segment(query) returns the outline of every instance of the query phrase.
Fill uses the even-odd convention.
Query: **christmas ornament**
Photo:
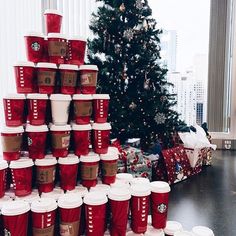
[[[119,8],[120,11],[123,12],[124,12],[126,8],[125,7],[124,3],[122,3]]]
[[[130,41],[131,40],[133,39],[134,35],[134,33],[132,29],[128,29],[124,31],[124,35],[123,36]]]
[[[143,5],[142,0],[137,0],[135,5],[137,9],[141,10],[143,7]]]
[[[131,110],[135,110],[137,106],[133,101],[129,106],[129,107]]]
[[[164,124],[166,120],[165,114],[163,113],[157,113],[154,119],[158,125],[160,124]]]

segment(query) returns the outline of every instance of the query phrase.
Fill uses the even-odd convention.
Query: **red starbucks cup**
[[[79,230],[81,215],[82,198],[81,198],[80,194],[76,193],[67,193],[59,198],[58,202],[60,218],[60,235],[64,236],[65,235],[78,236],[79,234]]]
[[[165,234],[163,230],[164,229],[156,229],[153,227],[149,225],[147,230],[145,234],[145,236],[165,236]]]
[[[128,221],[129,207],[129,201],[131,197],[130,191],[126,189],[112,188],[109,194],[108,195],[110,206],[112,216],[111,221],[111,226],[110,233],[111,231],[111,236],[126,235],[127,225]]]
[[[30,61],[36,63],[40,62],[42,60],[44,53],[44,35],[40,33],[32,32],[30,32],[24,36],[26,49],[26,53],[28,61]]]
[[[90,121],[92,113],[92,95],[78,94],[73,96],[74,117],[76,124],[82,124],[80,125],[86,124],[90,124]]]
[[[23,141],[23,133],[24,131],[23,126],[18,126],[20,127],[4,127],[1,133],[1,137],[3,154],[3,159],[7,161],[17,160],[20,158],[20,154]]]
[[[80,155],[88,155],[89,151],[90,139],[91,128],[92,129],[90,124],[86,125],[78,125],[74,124],[72,125],[74,144],[75,154],[79,156]]]
[[[167,221],[166,226],[166,228],[164,230],[166,236],[174,236],[174,234],[180,231],[183,231],[183,227],[182,227],[181,223],[174,221]],[[207,236],[206,234],[203,235]],[[213,234],[212,236],[214,236]]]
[[[78,71],[78,66],[76,65],[61,64],[59,67],[60,76],[61,86],[61,93],[66,94],[71,94],[69,95],[75,94],[76,90],[77,81]]]
[[[152,226],[157,229],[164,229],[166,226],[167,217],[168,209],[168,204],[170,188],[169,184],[163,181],[155,181],[151,183],[151,208],[152,222]]]
[[[194,235],[195,236],[214,236],[214,235],[213,231],[209,228],[204,226],[196,226],[192,228],[192,232]]]
[[[105,184],[98,184],[95,186],[90,188],[90,192],[94,192],[105,193],[103,194],[108,195],[110,191],[111,187],[109,185]]]
[[[39,93],[46,94],[51,94],[54,92],[56,81],[56,74],[57,68],[56,64],[52,63],[51,63],[41,62],[43,63],[38,63],[36,67],[37,67],[37,80],[39,91]]]
[[[119,173],[116,175],[116,179],[119,181],[129,184],[133,181],[133,178],[132,174],[126,173]]]
[[[86,48],[86,39],[78,36],[79,37],[74,36],[76,37],[72,37],[68,38],[68,54],[67,63],[70,64],[74,64],[79,66],[84,64],[84,60]]]
[[[44,159],[36,159],[35,163],[36,167],[36,182],[37,180],[38,189],[40,193],[45,192],[49,192],[53,191],[55,178],[56,166],[57,162],[56,158],[52,157],[52,155],[46,155]]]
[[[54,157],[65,157],[68,155],[69,151],[70,139],[71,127],[70,125],[66,125],[60,126],[52,125],[50,129],[51,133],[52,145],[52,153]]]
[[[51,198],[55,200],[56,200],[56,203],[60,197],[64,195],[64,190],[60,189],[62,188],[56,187],[52,190],[54,191],[48,192],[42,192],[41,197],[44,198]]]
[[[27,99],[28,117],[29,123],[32,125],[41,125],[45,124],[46,120],[46,111],[47,107],[48,97],[46,94],[27,94]]]
[[[49,33],[60,33],[62,21],[62,17],[61,13],[58,12],[60,11],[53,9],[47,9],[44,13],[45,21],[46,31],[47,35]]]
[[[56,218],[56,214],[57,204],[55,200],[51,198],[39,198],[41,199],[32,202],[31,206],[32,218],[33,236],[44,235],[50,236],[54,236],[54,231]]]
[[[93,97],[93,104],[94,118],[94,122],[97,123],[103,123],[107,122],[108,114],[109,103],[110,97],[108,94],[94,94]]]
[[[1,198],[0,201],[0,236],[4,236],[4,228],[3,221],[3,217],[1,213],[2,207],[8,202],[12,200],[9,196],[5,196]]]
[[[149,206],[149,197],[151,193],[150,186],[146,185],[144,185],[138,184],[140,185],[135,185],[131,187],[131,196],[132,194],[131,203],[131,227],[132,231],[138,234],[146,233],[147,229],[148,220]]]
[[[103,193],[97,194],[97,192],[89,192],[84,198],[85,209],[86,225],[86,235],[89,236],[103,236],[105,231],[106,217],[106,204],[108,200],[105,194]]]
[[[35,66],[33,62],[19,62],[15,64],[14,65],[14,71],[15,75],[16,87],[17,93],[32,93],[37,91],[37,89],[35,85],[36,84],[35,77],[36,75],[35,70]]]
[[[67,155],[69,156],[63,158],[59,158],[58,161],[60,173],[60,185],[63,190],[71,190],[75,189],[76,183],[77,182],[78,166],[79,161],[78,157],[72,154]]]
[[[71,97],[70,95],[54,94],[50,96],[51,104],[52,116],[53,124],[58,125],[66,125],[68,122],[70,105],[71,101]]]
[[[14,191],[16,196],[24,196],[29,195],[32,191],[32,167],[34,164],[32,160],[30,159],[18,159],[20,160],[12,161],[11,162],[9,166],[11,170],[13,185]]]
[[[5,204],[2,208],[3,221],[4,229],[4,235],[17,236],[26,236],[27,234],[28,226],[28,222],[30,207],[28,203],[23,201],[19,201],[18,200],[14,201],[11,201]]]
[[[3,100],[4,109],[5,121],[6,125],[10,127],[18,126],[22,125],[25,121],[25,102],[26,100],[25,95],[21,94],[9,94],[5,96],[4,95]]]
[[[80,158],[81,168],[81,173],[82,185],[88,188],[95,186],[96,186],[97,182],[98,172],[99,167],[99,163],[100,159],[98,155],[94,153],[90,153],[86,156],[83,156],[83,154]]]
[[[65,35],[58,33],[49,33],[48,36],[48,49],[49,61],[52,63],[60,64],[64,64],[67,53],[67,43]]]
[[[101,124],[97,123],[95,123],[92,125],[93,133],[93,147],[95,152],[99,154],[106,154],[108,151],[109,144],[110,142],[110,133],[111,127],[110,123],[105,123]]]
[[[96,92],[97,81],[98,71],[98,67],[95,65],[82,65],[79,67],[80,81],[80,85],[82,94],[95,94]]]
[[[2,160],[0,160],[0,198],[2,198],[5,194],[6,187],[7,181],[7,171],[8,165],[6,161]]]

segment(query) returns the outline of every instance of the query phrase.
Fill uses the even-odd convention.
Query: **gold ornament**
[[[124,3],[122,3],[119,8],[120,11],[123,12],[124,12],[126,8],[125,7]]]

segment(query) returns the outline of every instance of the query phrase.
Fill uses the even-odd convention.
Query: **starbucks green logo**
[[[4,229],[4,236],[11,236],[10,230],[9,232],[7,229],[6,229]]]
[[[39,51],[40,49],[40,44],[38,42],[34,42],[31,44],[31,48],[35,51]]]
[[[165,213],[167,211],[167,207],[163,202],[161,205],[160,203],[157,207],[158,212],[163,213]]]

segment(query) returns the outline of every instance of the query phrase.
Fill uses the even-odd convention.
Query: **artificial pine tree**
[[[97,0],[103,4],[98,9],[97,13],[93,14],[93,18],[90,27],[96,37],[89,42],[89,51],[88,55],[90,63],[98,65],[99,69],[98,84],[101,93],[109,93],[111,97],[109,110],[111,114],[109,118],[112,125],[112,135],[123,141],[129,138],[140,137],[141,141],[142,147],[145,148],[159,140],[163,143],[165,147],[172,145],[172,136],[178,126],[182,123],[179,119],[178,113],[172,109],[176,102],[175,95],[169,93],[169,84],[166,79],[167,69],[160,66],[160,41],[159,36],[162,30],[156,29],[156,22],[151,16],[152,12],[148,4],[148,0]]]

